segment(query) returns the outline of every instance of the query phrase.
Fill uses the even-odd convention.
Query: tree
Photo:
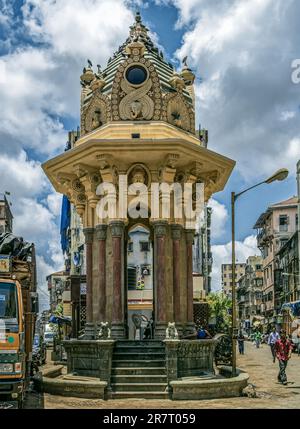
[[[216,332],[228,332],[231,325],[231,319],[232,303],[230,299],[226,295],[221,292],[211,292],[207,297],[207,301],[209,305],[209,314],[210,318],[215,318],[215,328]]]

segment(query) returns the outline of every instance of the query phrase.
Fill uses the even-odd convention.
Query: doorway
[[[128,339],[140,341],[153,338],[153,325],[154,327],[153,306],[154,297],[153,290],[153,242],[150,229],[146,226],[142,224],[136,224],[128,228],[127,234],[126,271],[127,305]]]

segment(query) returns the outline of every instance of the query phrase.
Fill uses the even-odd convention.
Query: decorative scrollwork
[[[110,102],[108,97],[103,94],[102,95],[100,90],[96,91],[91,100],[83,109],[81,115],[81,132],[83,135],[93,130],[98,128],[104,124],[111,119],[111,107]]]

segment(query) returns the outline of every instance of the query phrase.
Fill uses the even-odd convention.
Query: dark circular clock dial
[[[143,83],[147,78],[147,72],[144,67],[139,66],[135,65],[130,67],[129,67],[126,72],[126,78],[128,81],[130,83],[134,85],[139,85]]]

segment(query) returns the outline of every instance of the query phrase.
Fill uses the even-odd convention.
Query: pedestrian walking
[[[239,352],[239,354],[244,354],[244,346],[245,338],[242,332],[243,331],[239,331],[238,337],[237,337]]]
[[[257,331],[254,336],[256,347],[257,348],[261,347],[260,346],[261,341],[262,337],[261,333],[258,331]]]
[[[269,335],[268,338],[268,344],[270,347],[273,359],[273,363],[275,363],[276,357],[275,349],[275,345],[276,341],[280,339],[280,336],[275,327],[273,327],[272,331]]]
[[[287,385],[286,366],[287,368],[288,361],[291,357],[292,349],[292,344],[287,338],[285,331],[281,331],[280,335],[280,339],[277,340],[275,344],[275,348],[276,356],[279,362],[279,366],[278,381],[282,383],[283,385]]]

